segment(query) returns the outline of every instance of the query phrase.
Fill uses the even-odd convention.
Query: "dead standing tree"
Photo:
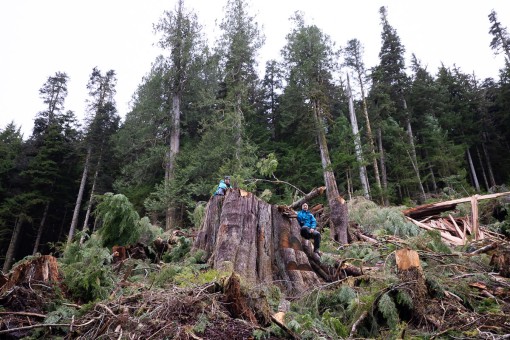
[[[205,257],[214,269],[235,272],[253,284],[276,284],[289,294],[302,292],[321,283],[336,280],[349,275],[362,275],[357,267],[347,266],[339,261],[333,266],[325,265],[313,251],[313,246],[311,242],[300,237],[300,228],[295,218],[289,218],[281,207],[271,205],[259,199],[254,194],[237,189],[228,191],[227,196],[213,196],[207,204],[204,220],[195,240],[193,248],[205,251]]]

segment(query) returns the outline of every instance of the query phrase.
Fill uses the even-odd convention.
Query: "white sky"
[[[155,45],[157,39],[152,28],[166,10],[175,9],[175,0],[5,0],[0,2],[0,130],[12,121],[21,128],[25,138],[30,137],[36,113],[45,109],[38,92],[47,79],[58,71],[67,72],[69,79],[65,109],[74,111],[82,123],[87,95],[86,84],[93,67],[97,66],[103,73],[111,69],[116,71],[118,80],[116,100],[119,113],[123,118],[128,111],[130,99],[154,60],[161,52]],[[259,62],[261,70],[267,59],[278,58],[290,28],[288,18],[297,10],[303,10],[308,24],[316,24],[340,46],[344,46],[349,39],[357,38],[365,47],[365,66],[369,68],[377,65],[381,39],[379,8],[386,5],[388,12],[388,20],[395,29],[406,49],[406,62],[409,67],[411,52],[417,56],[433,75],[442,62],[449,67],[455,65],[468,74],[474,72],[478,78],[498,77],[498,70],[504,66],[503,55],[495,56],[489,46],[490,40],[488,15],[493,8],[497,13],[499,21],[506,27],[510,27],[510,0],[424,0],[251,0],[251,13],[255,15],[266,37],[266,43],[260,52]],[[225,0],[185,0],[185,6],[195,10],[207,34],[212,37],[219,33],[214,23],[222,21]]]

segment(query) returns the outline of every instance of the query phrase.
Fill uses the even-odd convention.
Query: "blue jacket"
[[[227,189],[231,187],[229,183],[229,185],[226,184],[224,180],[220,180],[220,182],[216,191],[214,194],[215,195],[225,195]]]
[[[298,212],[297,219],[300,226],[304,226],[308,227],[312,229],[316,229],[316,220],[314,216],[308,211],[302,210]]]

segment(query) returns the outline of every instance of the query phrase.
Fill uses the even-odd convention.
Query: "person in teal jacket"
[[[217,189],[214,194],[215,196],[219,195],[224,196],[227,190],[227,189],[231,188],[230,181],[230,176],[225,176],[224,179],[220,180],[220,182]]]
[[[315,218],[312,213],[308,212],[308,204],[304,203],[302,206],[302,210],[298,212],[297,219],[298,222],[301,227],[300,233],[303,238],[308,239],[314,238],[314,252],[320,254],[319,250],[321,238],[321,234],[316,230],[317,223]]]

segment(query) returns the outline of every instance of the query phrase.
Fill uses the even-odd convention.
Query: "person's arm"
[[[311,229],[316,230],[317,223],[315,218],[311,212],[310,215],[310,227]]]
[[[297,215],[297,220],[299,225],[302,227],[304,223],[303,224],[303,220],[302,211],[299,211]]]

